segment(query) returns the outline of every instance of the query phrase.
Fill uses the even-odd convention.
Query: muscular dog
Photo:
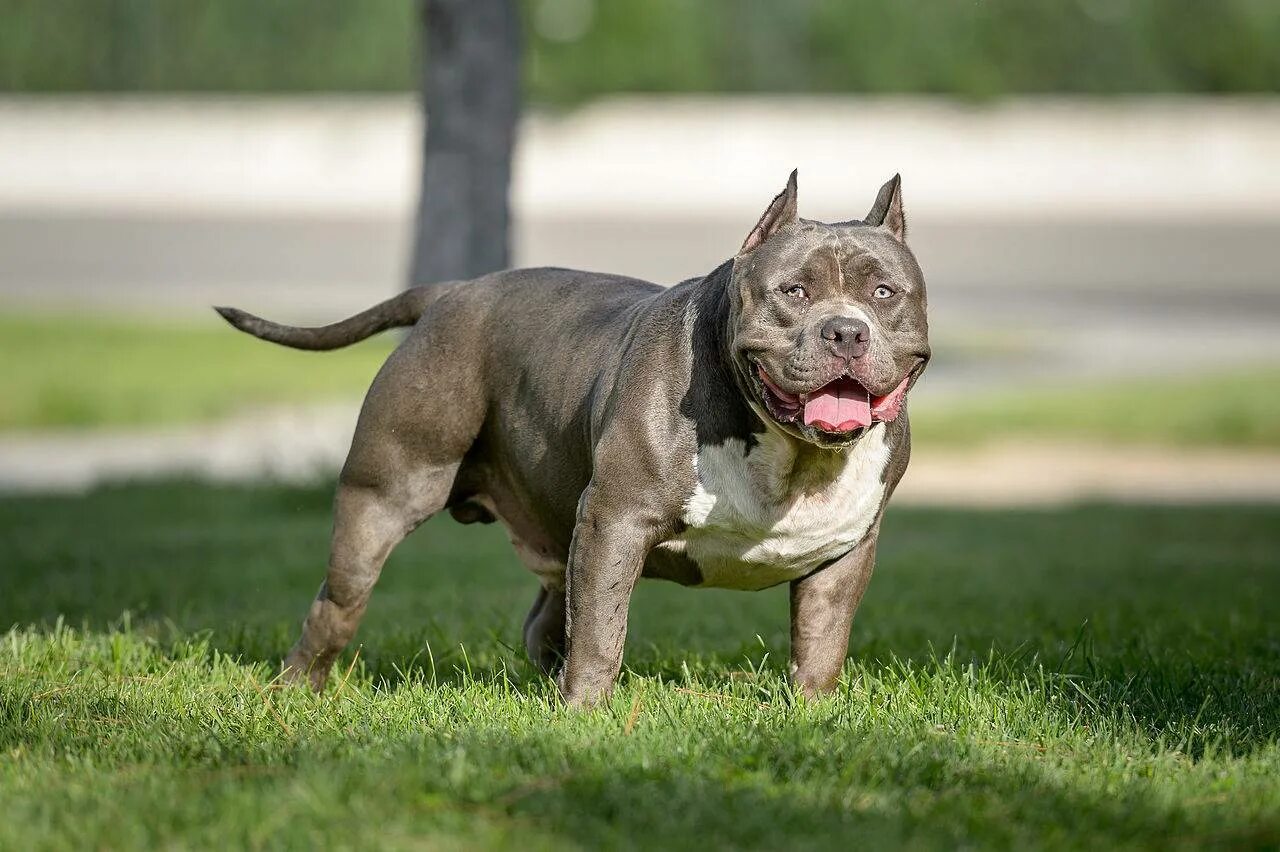
[[[392,327],[414,326],[381,369],[368,392],[338,485],[328,574],[284,663],[284,676],[322,689],[334,659],[353,637],[384,562],[397,543],[426,519],[445,508],[462,523],[502,521],[521,560],[541,584],[523,630],[528,655],[556,681],[569,706],[590,706],[607,696],[620,670],[631,590],[642,575],[691,585],[754,589],[790,582],[792,631],[791,676],[810,695],[832,688],[843,666],[853,616],[871,576],[882,511],[907,466],[910,449],[906,397],[929,360],[924,278],[908,245],[899,177],[885,183],[865,219],[827,224],[798,217],[795,172],[732,258],[708,274],[668,288],[620,276],[551,268],[508,270],[470,281],[417,287],[344,321],[317,329],[281,326],[229,307],[217,309],[233,326],[266,340],[301,349],[336,349]]]

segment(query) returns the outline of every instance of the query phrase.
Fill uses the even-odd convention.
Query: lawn
[[[163,323],[109,318],[0,313],[0,363],[21,364],[22,370],[9,370],[0,402],[0,430],[153,425],[208,420],[255,407],[360,397],[395,341],[390,334],[331,353],[306,353],[269,345],[230,330],[211,311],[206,322]],[[918,439],[931,445],[965,445],[1010,438],[1280,448],[1280,368],[1268,367],[1213,379],[1195,375],[1115,382],[1104,386],[1065,386],[981,394],[968,401],[929,402],[926,383],[911,412]],[[945,342],[950,357],[991,357],[990,343]]]
[[[206,321],[183,320],[170,323],[95,316],[0,313],[0,363],[22,366],[6,371],[0,403],[0,430],[58,427],[101,427],[169,424],[212,419],[255,407],[360,396],[396,341],[389,335],[331,353],[307,353],[267,344],[233,330],[210,310]]]
[[[1120,442],[1177,446],[1205,446],[1280,449],[1280,368],[1262,367],[1212,377],[1201,374],[1150,377],[1084,385],[1056,385],[980,394],[966,401],[948,400],[947,405],[919,404],[912,410],[913,439],[925,445],[996,443],[1004,439]]]
[[[786,590],[753,594],[693,590],[652,582],[637,591],[623,682],[609,707],[589,714],[564,712],[515,646],[534,582],[517,567],[500,531],[432,520],[393,555],[359,638],[325,696],[269,688],[273,672],[321,575],[328,523],[328,488],[219,488],[172,483],[102,489],[87,496],[0,499],[0,624],[18,625],[0,640],[0,848],[242,847],[781,848],[859,847],[1276,848],[1280,835],[1280,507],[1106,507],[1011,512],[899,509],[886,518],[878,573],[864,602],[839,691],[826,701],[803,702],[785,688]]]

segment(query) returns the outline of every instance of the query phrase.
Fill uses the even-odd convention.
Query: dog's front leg
[[[567,571],[566,657],[557,681],[564,703],[573,708],[592,707],[607,698],[619,673],[626,634],[630,598],[653,540],[651,529],[632,518],[618,516],[594,503],[604,501],[585,499],[575,529]]]
[[[812,697],[833,689],[840,675],[847,652],[852,620],[872,575],[879,524],[878,518],[861,542],[850,552],[812,574],[791,583],[790,598],[791,622],[791,677],[797,688],[807,696]]]

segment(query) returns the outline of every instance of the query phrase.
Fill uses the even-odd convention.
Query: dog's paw
[[[291,653],[282,663],[281,670],[277,683],[287,686],[305,686],[318,693],[323,691],[328,678],[328,667],[320,665],[318,661],[304,659]]]
[[[563,671],[556,677],[556,684],[562,701],[565,707],[574,710],[589,710],[597,708],[607,702],[612,690],[612,682],[604,685],[584,683],[579,679],[576,683],[568,684]]]

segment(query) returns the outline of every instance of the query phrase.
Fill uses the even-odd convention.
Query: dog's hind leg
[[[327,575],[305,619],[301,636],[283,662],[283,674],[286,681],[299,682],[305,677],[316,691],[323,689],[334,660],[354,636],[385,561],[395,546],[420,523],[444,505],[452,477],[451,472],[443,470],[432,476],[439,483],[427,488],[434,493],[428,499],[410,500],[381,488],[343,483],[339,485],[335,499],[335,515],[330,558]]]
[[[523,632],[528,657],[547,675],[552,677],[563,659],[565,651],[565,592],[563,588],[543,585],[526,618]]]
[[[463,456],[478,430],[484,412],[480,401],[466,395],[466,376],[438,382],[439,397],[420,393],[413,383],[432,376],[431,359],[422,357],[423,338],[408,341],[390,357],[371,387],[360,416],[353,443],[341,475],[335,499],[332,541],[327,576],[304,621],[301,637],[283,661],[283,679],[292,682],[308,681],[316,691],[323,688],[334,660],[354,635],[384,563],[396,545],[421,523],[446,506]]]

